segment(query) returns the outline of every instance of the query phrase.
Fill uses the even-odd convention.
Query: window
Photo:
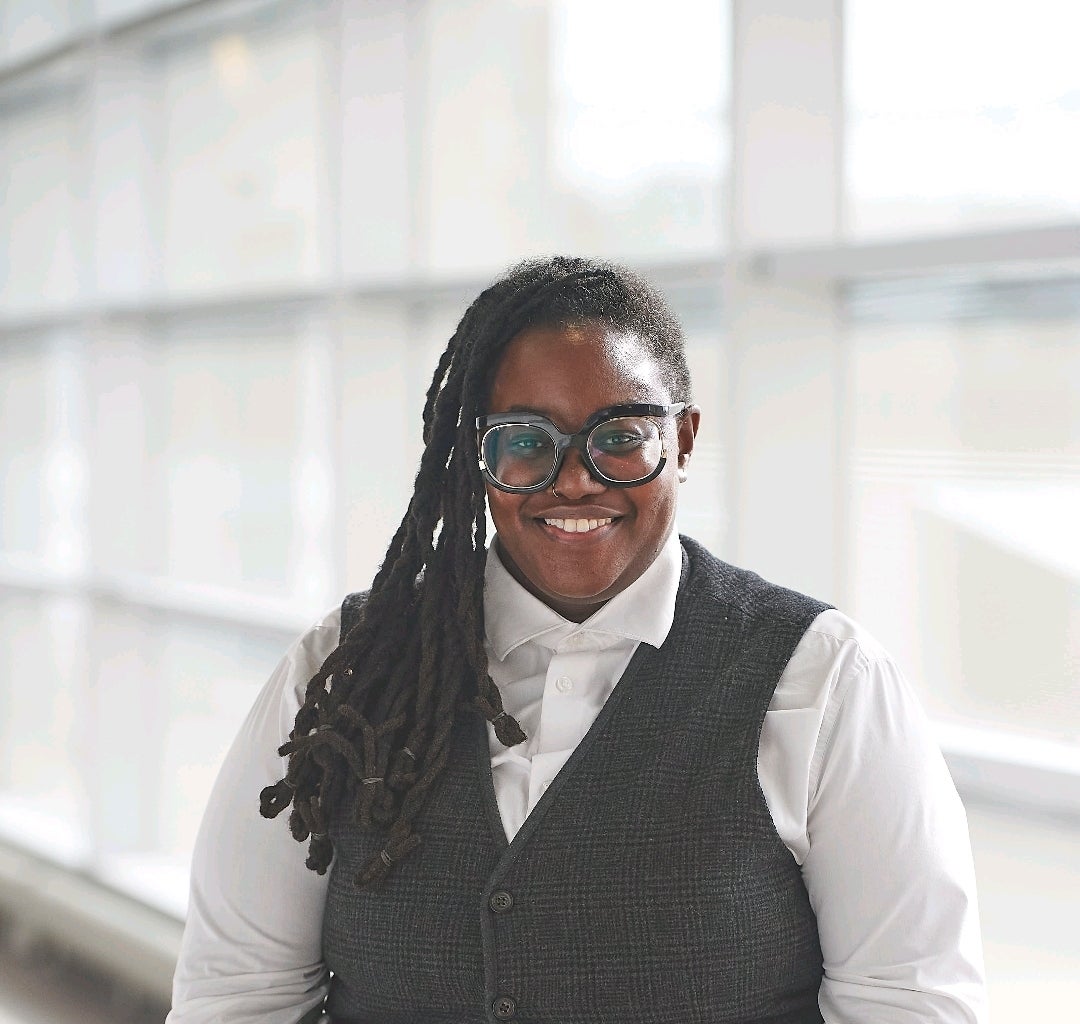
[[[952,286],[953,313],[928,314],[942,286],[887,296],[864,288],[848,332],[853,363],[852,520],[860,525],[854,537],[852,571],[855,605],[911,667],[929,711],[944,721],[1080,745],[1080,576],[1072,525],[1080,514],[1080,318],[1063,308],[1052,287],[1042,287],[1039,316],[1019,302],[1009,311],[1008,287]]]
[[[1076,139],[1080,124],[1080,72],[1073,45],[1080,31],[1080,8],[1053,0],[1039,0],[1021,5],[973,0],[924,1],[888,6],[869,0],[846,0],[845,15],[848,99],[847,178],[849,229],[853,237],[879,237],[1056,222],[1080,215],[1080,178]]]

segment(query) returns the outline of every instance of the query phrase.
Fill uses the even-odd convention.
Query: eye
[[[596,440],[599,446],[610,452],[621,450],[627,450],[641,444],[644,440],[640,436],[626,432],[615,433],[613,432],[602,436]]]
[[[510,442],[511,449],[521,452],[535,450],[543,446],[543,442],[540,438],[528,436],[523,436],[517,438]]]
[[[591,444],[595,449],[606,454],[615,455],[635,451],[657,435],[655,429],[648,421],[639,421],[622,419],[601,425],[592,433]]]
[[[506,430],[505,449],[508,454],[520,457],[533,457],[551,451],[552,444],[550,437],[543,431],[538,429],[522,427],[517,427]]]

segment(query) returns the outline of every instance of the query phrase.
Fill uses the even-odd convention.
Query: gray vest
[[[455,1024],[512,1020],[521,1024],[627,1024],[661,1022],[820,1024],[817,996],[823,972],[816,922],[798,866],[778,835],[759,784],[756,766],[761,725],[778,679],[808,625],[827,606],[719,561],[684,537],[683,567],[672,630],[660,650],[641,644],[598,718],[511,842],[506,840],[494,793],[484,721],[466,712],[455,723],[451,756],[415,825],[423,843],[383,883],[358,891],[351,882],[363,862],[382,847],[379,837],[342,822],[333,831],[335,850],[324,919],[324,957],[333,974],[327,1009],[334,1021],[357,1024]],[[355,617],[355,602],[346,600],[346,618]]]

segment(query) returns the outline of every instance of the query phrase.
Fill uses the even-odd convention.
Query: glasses
[[[512,493],[530,493],[542,491],[555,481],[570,447],[577,448],[592,477],[612,487],[629,487],[645,484],[660,474],[666,462],[659,419],[680,414],[686,405],[680,402],[668,405],[628,404],[604,408],[591,415],[576,434],[564,434],[548,418],[532,413],[507,413],[477,417],[476,424],[479,439],[480,467],[485,479],[498,489]]]

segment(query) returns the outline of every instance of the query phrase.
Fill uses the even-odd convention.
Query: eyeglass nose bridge
[[[570,448],[577,449],[587,473],[592,480],[608,485],[612,482],[601,473],[590,456],[588,449],[588,439],[596,428],[592,427],[587,431],[583,431],[570,435],[559,432],[553,439],[555,443],[555,455],[551,471],[543,485],[545,488],[558,479],[566,460],[567,453]],[[549,436],[553,436],[548,430]]]

